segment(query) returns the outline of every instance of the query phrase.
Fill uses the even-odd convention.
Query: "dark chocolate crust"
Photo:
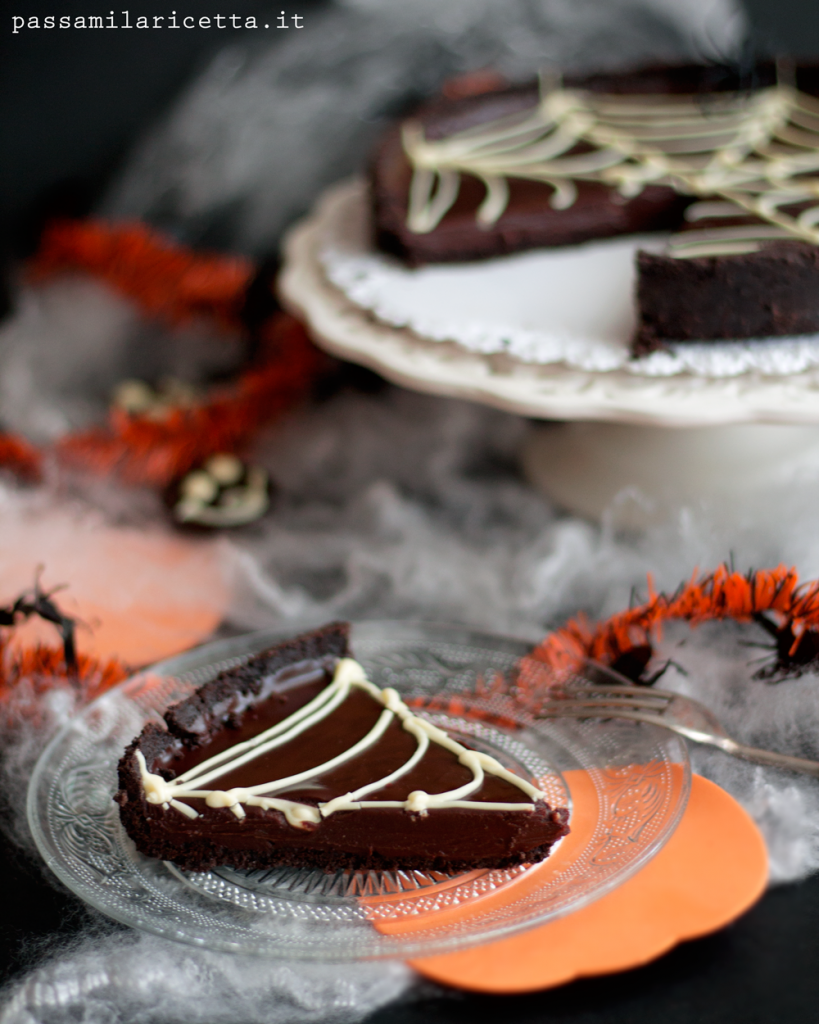
[[[670,228],[678,224],[690,199],[678,195],[671,188],[650,186],[634,199],[626,200],[602,184],[580,182],[577,198],[570,211],[556,210],[549,204],[554,190],[544,183],[519,179],[509,180],[509,203],[496,223],[486,229],[476,222],[476,212],[486,193],[481,181],[463,174],[457,200],[434,230],[420,235],[409,230],[406,222],[412,170],[403,149],[399,127],[393,128],[385,137],[372,163],[371,188],[377,246],[413,266],[444,262],[462,262],[504,255],[533,248],[576,244],[591,239]],[[418,113],[428,138],[438,138],[536,105],[538,89],[534,86],[458,101],[441,101]]]
[[[768,243],[757,252],[741,255],[676,259],[669,256],[638,252],[637,300],[639,321],[634,346],[635,354],[643,354],[664,347],[668,342],[775,337],[819,332],[819,248],[796,240]]]
[[[554,843],[568,832],[568,810],[563,808],[553,810],[545,805],[526,817],[526,834],[536,827],[543,839],[540,845],[512,851],[503,850],[499,841],[496,854],[478,857],[468,851],[483,837],[475,835],[471,820],[476,812],[467,810],[435,811],[424,817],[398,810],[339,812],[335,817],[337,849],[316,849],[306,845],[286,847],[271,842],[243,845],[213,836],[201,835],[185,839],[163,829],[156,812],[126,823],[126,829],[140,851],[148,856],[173,862],[185,870],[205,871],[221,865],[248,870],[276,867],[308,867],[330,872],[340,870],[392,870],[407,869],[445,873],[482,868],[502,868],[524,863],[536,863],[546,858]],[[361,848],[359,821],[355,825],[357,848],[351,850],[344,845],[350,825],[342,819],[364,814],[378,815],[377,830],[403,828],[410,851],[400,856],[386,856],[373,849]],[[520,832],[520,814],[485,812],[493,820],[483,826]],[[229,809],[217,812],[224,826],[236,828],[235,819]],[[259,818],[277,813],[248,808],[248,818]],[[460,855],[452,852],[451,840],[458,837]],[[442,837],[448,849],[441,849]]]
[[[226,671],[165,714],[166,731],[152,723],[129,745],[119,765],[120,789],[116,797],[124,827],[141,852],[193,870],[206,870],[221,864],[247,869],[277,866],[306,866],[328,870],[410,868],[442,871],[505,866],[543,859],[554,842],[567,832],[567,811],[538,802],[532,812],[438,808],[423,816],[397,808],[371,808],[337,812],[306,830],[289,826],[280,812],[248,805],[240,822],[229,808],[206,808],[195,821],[146,801],[134,752],[141,750],[150,771],[170,779],[213,752],[215,742],[221,749],[262,730],[256,723],[264,713],[266,722],[282,720],[329,684],[337,658],[348,655],[348,626],[336,623],[268,650],[241,667]],[[358,704],[350,697],[325,722],[322,757],[332,756],[332,743],[343,740],[342,749],[349,747],[352,725],[383,710],[372,698],[360,693]],[[411,790],[454,771],[464,772],[454,755],[439,748],[437,758],[429,753],[402,782]],[[395,757],[397,748],[412,739],[396,721],[382,741],[367,757]],[[506,781],[486,779],[483,799],[506,800],[501,788],[512,789],[516,800],[528,799]],[[311,793],[295,793],[294,798],[311,801]],[[250,784],[231,780],[227,775],[225,786]],[[340,793],[356,788],[345,783]],[[350,722],[345,726],[343,708]]]

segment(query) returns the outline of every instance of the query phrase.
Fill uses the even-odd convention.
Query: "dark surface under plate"
[[[611,976],[577,981],[544,993],[499,997],[448,992],[405,1005],[389,1006],[367,1019],[367,1024],[468,1024],[490,1018],[510,1024],[534,1024],[549,1020],[574,1024],[645,1024],[651,1020],[668,1024],[727,1024],[738,1020],[748,1024],[814,1024],[819,1002],[819,929],[819,877],[774,890],[738,922],[712,936],[684,944],[648,966]],[[82,903],[44,878],[43,870],[4,841],[0,846],[0,871],[4,880],[3,927],[0,933],[0,956],[4,980],[19,974],[42,953],[87,927],[90,919]],[[114,929],[119,926],[100,922],[101,927]]]

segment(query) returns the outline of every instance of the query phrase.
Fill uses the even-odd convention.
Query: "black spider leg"
[[[40,584],[41,569],[38,569],[35,579],[33,611],[45,620],[53,623],[59,629],[62,639],[65,665],[68,673],[71,677],[76,677],[78,672],[78,665],[76,653],[75,628],[75,619],[63,614],[52,598],[53,594],[64,588],[58,587],[46,593],[42,590]]]
[[[65,665],[68,673],[72,677],[76,677],[78,672],[78,665],[76,653],[75,628],[75,621],[70,617],[63,614],[51,599],[52,592],[48,594],[40,592],[35,594],[35,611],[43,619],[52,623],[57,626],[62,638]]]
[[[761,612],[753,613],[753,621],[764,629],[774,640],[778,639],[780,632],[780,628],[770,619]]]
[[[759,650],[768,652],[750,663],[768,658],[776,653],[776,644],[772,643],[765,643],[756,641],[744,640],[738,640],[738,646],[752,650]]]
[[[687,677],[689,674],[685,668],[672,658],[668,658],[653,674],[644,680],[645,686],[651,686],[655,683],[673,666],[682,676]]]

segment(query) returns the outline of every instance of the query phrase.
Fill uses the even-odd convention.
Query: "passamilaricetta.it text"
[[[216,14],[197,16],[190,15],[180,16],[174,11],[167,15],[137,16],[132,17],[130,11],[110,12],[107,16],[97,15],[12,15],[12,34],[18,34],[24,30],[49,29],[189,29],[231,28],[238,29],[300,29],[304,27],[304,17],[297,14],[289,15],[284,11],[272,16],[269,22],[259,22],[256,17],[237,14]]]

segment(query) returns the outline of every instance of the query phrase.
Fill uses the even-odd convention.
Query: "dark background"
[[[297,29],[273,29],[279,10],[308,17],[327,0],[174,0],[91,0],[80,7],[72,0],[0,0],[0,230],[13,251],[29,249],[41,219],[55,206],[65,212],[85,213],[133,141],[190,77],[220,48],[236,40],[278,41]],[[12,34],[12,16],[33,13],[106,15],[113,9],[120,24],[120,10],[130,9],[132,23],[137,15],[166,15],[175,8],[179,22],[187,15],[204,16],[226,11],[255,16],[259,25],[270,24],[270,30],[221,29],[103,30],[25,30]]]
[[[22,255],[34,244],[41,219],[54,209],[81,214],[87,210],[133,140],[213,51],[227,43],[235,30],[21,32],[11,35],[11,14],[34,12],[33,0],[2,0],[0,26],[0,241],[7,255]],[[696,1021],[706,1024],[815,1024],[819,1019],[819,879],[819,875],[804,883],[776,889],[739,922],[715,935],[685,944],[648,966],[612,977],[578,981],[548,993],[512,997],[450,995],[379,1012],[369,1024],[469,1024],[488,1018],[525,1024],[549,1020],[577,1024],[680,1024]],[[89,922],[81,903],[45,880],[41,867],[0,839],[0,876],[4,880],[0,919],[0,980],[11,978],[52,948],[56,938],[70,938]],[[744,0],[758,48],[819,58],[819,0]],[[308,15],[322,0],[298,0],[290,4],[243,0],[227,5],[216,0],[176,0],[178,17],[232,9],[272,24],[271,9]],[[168,13],[166,0],[127,1],[114,6],[145,14]],[[69,0],[54,0],[46,5],[53,14],[78,13]],[[107,14],[112,4],[90,1],[84,12]]]
[[[14,249],[30,245],[43,210],[54,204],[84,212],[126,151],[127,146],[214,51],[236,38],[283,39],[285,31],[215,29],[85,31],[25,30],[14,36],[11,31],[11,14],[42,13],[80,13],[73,0],[0,0],[0,230]],[[819,57],[819,0],[743,0],[752,24],[753,42],[760,50]],[[171,6],[164,0],[87,0],[81,12],[107,15],[108,10],[130,8],[133,14],[167,14],[169,6],[175,7],[180,19],[187,14],[205,15],[228,9],[257,17],[259,24],[274,24],[274,13],[281,9],[307,17],[327,0],[231,0],[178,0]]]

